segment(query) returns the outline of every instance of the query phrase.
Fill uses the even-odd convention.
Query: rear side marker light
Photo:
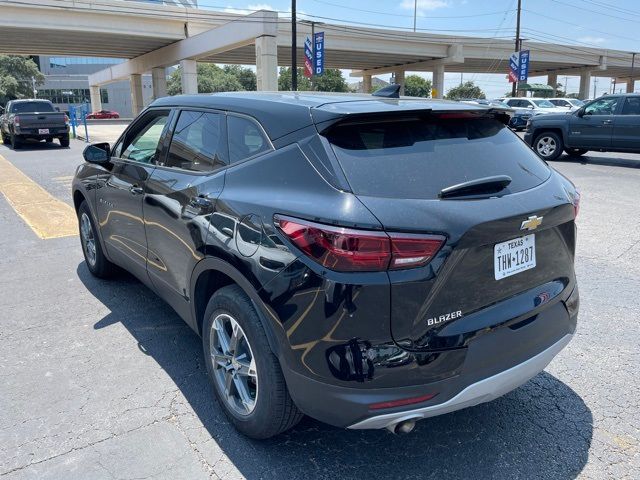
[[[336,271],[350,272],[379,271],[414,268],[425,265],[432,259],[444,243],[446,237],[435,235],[422,235],[391,233],[337,227],[276,215],[275,224],[290,241],[305,254],[327,268]]]
[[[432,394],[429,394],[417,397],[396,400],[371,404],[369,406],[369,410],[375,410],[391,408],[409,405],[420,403],[430,400],[438,394],[436,393]]]
[[[576,188],[575,193],[572,202],[574,206],[575,217],[577,218],[578,214],[579,214],[580,206],[581,195],[579,191]]]

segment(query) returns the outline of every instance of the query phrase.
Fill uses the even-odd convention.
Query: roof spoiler
[[[388,98],[400,98],[400,93],[399,95],[401,84],[391,84],[380,89],[371,94],[372,96]]]

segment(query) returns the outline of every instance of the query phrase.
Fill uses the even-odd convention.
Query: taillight
[[[296,247],[328,269],[345,272],[360,271],[384,271],[390,269],[405,269],[425,265],[431,260],[444,243],[446,237],[434,235],[418,235],[370,231],[330,226],[282,216],[276,216],[275,220],[278,227]]]
[[[69,126],[70,121],[69,117],[65,114],[64,117],[65,125]]]
[[[18,116],[14,116],[14,126],[20,126],[20,117]]]

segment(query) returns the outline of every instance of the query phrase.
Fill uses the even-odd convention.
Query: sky
[[[521,20],[522,38],[530,40],[640,52],[640,36],[637,29],[640,24],[640,0],[522,0],[523,11]],[[515,32],[517,0],[418,0],[417,29],[434,33],[454,33],[459,35],[478,36],[506,39],[514,39]],[[375,24],[389,28],[413,29],[414,0],[297,0],[297,10],[301,18],[328,17],[337,20],[324,20],[331,23],[356,22]],[[240,0],[198,0],[199,7],[247,13],[251,10],[268,9],[284,12],[290,11],[291,0],[244,1]],[[488,98],[502,96],[510,87],[505,77],[506,70],[497,74],[464,74],[464,81],[472,80],[484,90]],[[460,83],[460,73],[445,74],[445,91]],[[578,91],[579,77],[569,77],[566,82],[569,94]],[[610,80],[600,78],[597,87],[597,95],[610,91]],[[531,77],[528,81],[546,83],[546,77]],[[560,77],[557,81],[564,83],[566,78]],[[390,75],[380,75],[387,81]],[[429,73],[423,73],[426,78],[432,77]],[[358,80],[350,77],[349,82]],[[331,42],[328,35],[325,42]]]

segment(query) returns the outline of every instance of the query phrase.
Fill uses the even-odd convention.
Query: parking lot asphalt
[[[0,194],[0,477],[8,479],[154,479],[249,478],[254,479],[375,478],[636,479],[640,477],[640,211],[637,207],[640,188],[640,156],[593,153],[576,162],[563,157],[551,165],[574,181],[582,192],[576,265],[581,295],[581,312],[576,337],[548,368],[525,385],[494,402],[419,422],[412,435],[394,436],[386,431],[346,431],[306,418],[294,430],[268,441],[251,441],[236,433],[217,406],[207,384],[200,340],[164,302],[127,274],[106,282],[92,277],[85,266],[77,236],[41,239]],[[71,205],[70,184],[84,144],[73,140],[69,150],[42,144],[15,151],[0,145],[0,154],[52,196]]]

